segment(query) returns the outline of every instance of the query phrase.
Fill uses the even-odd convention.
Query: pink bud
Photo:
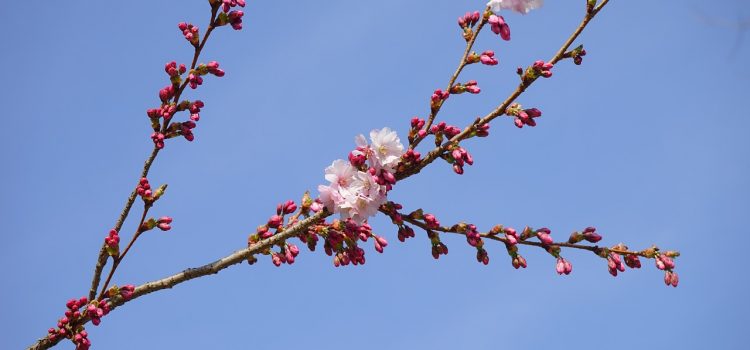
[[[278,215],[273,215],[268,221],[267,225],[272,228],[277,228],[282,224],[283,218]]]

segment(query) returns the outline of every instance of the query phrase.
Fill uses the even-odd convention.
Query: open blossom
[[[359,171],[354,177],[351,187],[342,192],[343,200],[339,207],[339,210],[343,219],[351,219],[358,224],[362,224],[368,218],[375,215],[382,204],[385,203],[386,198],[385,189],[376,183],[374,177],[368,173]]]
[[[325,178],[333,184],[336,184],[343,187],[348,187],[356,171],[357,171],[350,163],[340,159],[333,161],[331,166],[327,167],[325,171]]]
[[[539,8],[543,5],[544,0],[490,0],[487,4],[495,14],[499,14],[502,9],[508,9],[524,14],[528,13],[531,10]]]
[[[331,183],[327,185],[320,185],[318,189],[320,193],[320,201],[331,212],[341,214],[342,219],[350,219],[361,225],[370,217],[375,215],[378,209],[386,200],[386,194],[395,179],[392,174],[395,170],[405,150],[396,132],[388,128],[370,131],[371,144],[368,144],[364,136],[360,135],[355,138],[356,148],[350,155],[350,161],[336,160],[325,171],[325,178]],[[365,166],[365,159],[369,165],[368,171],[362,171],[360,166]],[[384,178],[394,180],[382,182]],[[377,176],[379,169],[381,178]]]
[[[364,135],[359,135],[354,139],[358,147],[353,153],[356,155],[363,154],[369,161],[371,166],[377,170],[383,169],[392,173],[398,164],[404,152],[404,148],[396,132],[386,127],[379,130],[371,130],[370,135],[371,145],[368,145]]]

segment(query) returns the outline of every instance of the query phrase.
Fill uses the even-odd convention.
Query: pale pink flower
[[[544,0],[490,0],[487,4],[495,14],[499,14],[502,9],[509,9],[522,14],[526,14],[531,10],[539,8],[543,5]]]
[[[383,187],[377,184],[374,177],[368,173],[359,171],[354,177],[350,187],[344,189],[340,187],[339,191],[344,200],[338,207],[344,219],[351,219],[360,225],[368,218],[375,215],[379,207],[386,201],[386,196]]]
[[[334,161],[333,160],[333,164],[325,169],[325,179],[329,181],[333,184],[344,187],[348,187],[354,176],[356,170],[349,162],[339,159]]]
[[[396,132],[386,127],[379,130],[372,130],[370,133],[370,138],[372,142],[372,147],[373,153],[377,161],[375,168],[381,168],[393,172],[398,164],[404,152],[404,147],[401,143],[399,138]]]

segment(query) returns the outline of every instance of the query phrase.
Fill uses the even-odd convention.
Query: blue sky
[[[612,279],[603,260],[584,252],[565,252],[575,268],[571,276],[557,276],[553,258],[537,249],[524,249],[530,268],[514,271],[502,246],[489,244],[490,266],[479,265],[462,237],[442,236],[452,251],[435,262],[424,234],[402,244],[395,239],[395,228],[380,217],[372,225],[391,242],[382,256],[369,247],[365,267],[334,269],[328,256],[303,250],[295,265],[276,269],[267,259],[252,267],[243,265],[142,298],[105,317],[100,327],[88,327],[95,348],[311,348],[354,346],[360,349],[462,348],[499,349],[654,347],[740,349],[748,322],[750,282],[744,268],[750,170],[750,122],[746,108],[750,82],[748,25],[750,6],[744,1],[675,1],[613,1],[580,38],[588,52],[581,67],[565,62],[555,67],[553,78],[537,82],[518,102],[543,110],[538,127],[518,130],[504,117],[492,124],[491,137],[466,143],[477,163],[457,177],[446,164],[437,162],[418,176],[399,183],[390,196],[408,208],[423,207],[445,223],[469,221],[484,229],[497,225],[549,227],[560,240],[574,230],[596,225],[608,245],[623,242],[639,249],[654,243],[683,252],[677,263],[681,287],[666,288],[652,263]],[[196,93],[206,103],[194,142],[170,141],[152,169],[151,183],[170,183],[169,191],[153,213],[175,217],[171,232],[148,232],[118,271],[116,284],[139,284],[211,261],[242,247],[249,233],[272,214],[276,204],[323,183],[323,168],[352,149],[354,135],[387,125],[405,137],[411,116],[426,116],[430,92],[445,85],[465,46],[454,20],[463,12],[482,8],[483,1],[398,1],[358,2],[334,0],[322,2],[250,1],[243,32],[217,31],[202,59],[219,61],[228,74],[222,79],[209,79]],[[0,263],[4,268],[0,348],[24,348],[55,324],[68,298],[85,295],[101,241],[113,224],[152,146],[145,110],[158,104],[157,91],[167,83],[162,64],[170,60],[187,61],[192,54],[175,24],[186,19],[204,27],[208,12],[205,1],[142,2],[6,4],[0,15],[0,29],[3,33],[0,159],[5,193],[0,197]],[[460,126],[494,108],[516,86],[515,67],[549,58],[580,21],[582,1],[554,1],[526,16],[508,14],[513,40],[507,43],[485,32],[476,50],[495,49],[500,66],[472,66],[465,70],[461,80],[478,79],[482,94],[451,97],[439,118]],[[130,220],[123,231],[127,238],[135,225]]]

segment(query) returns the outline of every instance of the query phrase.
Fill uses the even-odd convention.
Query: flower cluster
[[[120,238],[117,230],[111,229],[107,237],[105,237],[105,241],[106,249],[109,255],[116,258],[119,254],[119,246]]]
[[[534,118],[538,118],[543,114],[538,108],[522,109],[520,104],[515,103],[509,107],[506,111],[506,115],[514,117],[514,123],[516,127],[521,128],[526,125],[533,127],[537,124]]]
[[[152,203],[159,199],[165,192],[167,186],[163,185],[159,186],[156,190],[153,190],[147,178],[145,177],[140,179],[135,191],[138,196],[140,196],[145,203]]]
[[[109,313],[111,309],[108,298],[89,301],[87,297],[83,297],[79,299],[70,299],[66,304],[66,310],[63,317],[58,320],[57,327],[49,329],[47,339],[54,341],[63,338],[70,339],[76,346],[75,350],[89,350],[91,343],[88,338],[88,334],[83,325],[86,317],[90,318],[92,323],[96,326],[100,324],[101,318]],[[117,295],[127,300],[131,298],[135,288],[133,285],[128,285],[118,288],[114,287],[109,291],[108,296],[110,298]]]
[[[462,16],[459,17],[457,22],[460,27],[463,28],[473,27],[479,20],[481,17],[481,15],[479,11],[474,11],[476,12],[467,12]]]
[[[158,219],[152,218],[147,219],[149,220],[144,221],[140,228],[140,232],[145,232],[153,229],[158,228],[163,231],[169,231],[171,228],[171,224],[173,220],[172,217],[164,216]]]
[[[199,45],[200,36],[198,27],[188,23],[184,22],[178,23],[178,27],[181,31],[186,40],[196,47]]]
[[[331,184],[323,185],[318,186],[321,201],[332,213],[340,213],[343,220],[350,219],[360,225],[370,217],[376,214],[379,207],[385,202],[387,193],[396,182],[394,172],[405,150],[396,133],[387,127],[379,130],[370,131],[370,139],[372,144],[368,144],[364,136],[360,135],[355,138],[357,148],[349,154],[349,162],[342,160],[335,160],[330,166],[325,169],[325,177]]]
[[[496,34],[500,35],[503,40],[508,41],[510,40],[510,30],[509,26],[505,21],[503,17],[498,15],[491,15],[488,20],[489,25],[490,24],[492,32]]]

